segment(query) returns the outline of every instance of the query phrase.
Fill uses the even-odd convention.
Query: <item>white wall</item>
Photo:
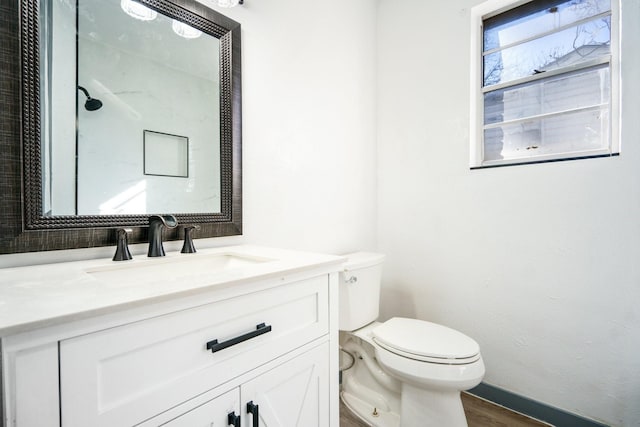
[[[370,0],[339,1],[289,0],[246,0],[243,6],[221,11],[242,24],[243,71],[244,230],[246,241],[268,245],[339,253],[375,247],[376,188],[375,113],[375,3]],[[211,0],[203,2],[216,10]]]
[[[417,0],[380,0],[378,16],[378,73],[379,251],[388,254],[382,294],[382,316],[405,315],[443,323],[469,334],[479,342],[487,368],[485,382],[568,411],[619,426],[637,425],[640,415],[640,263],[640,147],[637,143],[640,132],[640,59],[636,53],[639,35],[640,4],[634,0],[623,0],[623,126],[622,153],[619,157],[469,171],[469,106],[470,8],[480,1],[428,2]]]

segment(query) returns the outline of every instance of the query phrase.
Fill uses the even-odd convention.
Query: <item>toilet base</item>
[[[403,389],[402,398],[401,416],[385,409],[376,407],[370,403],[346,391],[340,393],[341,400],[350,411],[367,424],[373,427],[468,427],[466,418],[459,393],[427,391],[415,388],[407,384]]]
[[[416,387],[407,383],[403,383],[401,398],[401,409],[402,427],[468,427],[466,418],[459,391],[444,391],[428,390]]]
[[[349,410],[364,422],[373,427],[400,427],[400,418],[398,414],[378,408],[350,393],[342,391],[340,395],[342,401],[347,408]]]
[[[401,388],[399,381],[395,392],[382,385],[382,383],[390,385],[387,376],[378,369],[374,369],[374,375],[367,365],[364,360],[369,360],[369,365],[375,364],[373,349],[363,343],[358,339],[353,337],[354,344],[345,343],[350,350],[355,362],[352,366],[342,371],[342,380],[340,397],[346,408],[367,424],[374,427],[400,427],[400,392]]]

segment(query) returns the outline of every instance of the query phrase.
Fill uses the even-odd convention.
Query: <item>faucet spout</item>
[[[149,229],[148,233],[149,241],[148,257],[154,257],[165,256],[165,252],[163,246],[162,234],[165,227],[168,228],[174,228],[179,224],[173,215],[153,215],[149,217]]]

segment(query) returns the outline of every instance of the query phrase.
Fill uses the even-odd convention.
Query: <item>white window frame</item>
[[[620,154],[620,33],[621,29],[620,18],[620,0],[611,0],[611,43],[610,47],[611,55],[609,63],[610,67],[611,88],[610,111],[610,130],[609,147],[605,149],[551,154],[527,158],[483,161],[484,137],[483,129],[484,125],[483,64],[483,20],[536,0],[489,0],[471,8],[471,27],[470,90],[471,94],[470,105],[470,168],[475,169],[499,166],[538,163],[562,160],[571,160],[585,158],[612,156]]]

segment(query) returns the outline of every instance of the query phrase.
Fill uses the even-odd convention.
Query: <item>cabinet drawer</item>
[[[134,425],[231,379],[323,335],[328,334],[328,277],[319,277],[170,314],[66,340],[60,342],[60,371],[62,422],[63,427],[80,426],[105,426]],[[215,352],[207,350],[207,342],[228,343],[241,336],[246,339]],[[265,327],[258,336],[256,327],[263,323]]]

